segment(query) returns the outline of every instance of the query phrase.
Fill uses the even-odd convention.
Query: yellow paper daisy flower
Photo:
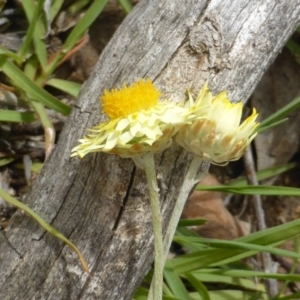
[[[201,106],[201,111],[202,117],[193,121],[192,125],[183,125],[180,129],[176,137],[177,143],[187,150],[202,158],[210,161],[211,163],[219,165],[225,165],[230,161],[239,159],[243,154],[246,148],[254,138],[256,136],[255,129],[259,124],[255,122],[258,115],[254,108],[252,115],[249,117],[240,125],[243,105],[242,102],[236,103],[231,103],[227,97],[226,92],[223,92],[214,97],[208,89],[207,85],[205,85],[195,101],[195,107]],[[193,97],[189,93],[189,98]]]
[[[108,115],[109,121],[102,123],[91,129],[89,134],[79,141],[81,143],[72,150],[72,156],[78,155],[82,158],[88,153],[101,151],[112,154],[116,154],[122,157],[134,157],[143,155],[149,152],[157,152],[162,151],[171,145],[173,134],[176,134],[180,127],[188,122],[192,119],[191,108],[187,108],[182,105],[164,101],[159,103],[160,93],[153,84],[151,80],[143,80],[141,79],[129,87],[124,85],[122,89],[114,89],[110,91],[105,91],[101,99],[103,111]]]

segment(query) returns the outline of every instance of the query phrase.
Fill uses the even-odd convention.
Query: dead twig
[[[257,186],[258,182],[256,174],[252,152],[250,147],[248,147],[244,155],[244,162],[246,173],[248,184],[251,185]],[[260,195],[253,195],[253,201],[259,230],[263,230],[267,228],[265,220],[264,209],[263,211],[262,203]],[[272,259],[270,254],[263,252],[262,255],[262,261],[265,273],[272,273],[276,272],[277,267],[275,263],[273,263]],[[268,292],[269,297],[272,298],[278,293],[277,281],[273,279],[267,279],[266,284]]]

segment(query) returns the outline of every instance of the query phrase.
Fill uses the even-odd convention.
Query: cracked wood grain
[[[269,66],[299,23],[300,0],[290,1],[286,0],[278,1],[219,0],[203,1],[144,0],[139,3],[121,25],[103,52],[92,74],[83,87],[79,99],[66,124],[55,149],[49,158],[38,179],[25,201],[33,209],[59,230],[80,248],[92,271],[92,278],[88,277],[81,268],[76,255],[56,239],[43,231],[33,220],[18,211],[13,218],[7,231],[0,237],[0,299],[6,300],[31,299],[130,299],[151,265],[153,257],[153,243],[151,217],[144,171],[136,170],[131,160],[103,154],[91,154],[82,160],[69,157],[71,150],[88,129],[106,117],[100,113],[98,99],[103,90],[121,86],[124,82],[130,83],[141,77],[154,79],[157,86],[174,102],[185,97],[186,87],[197,91],[207,80],[214,93],[227,90],[232,101],[247,100],[262,75]],[[175,145],[157,157],[161,190],[164,225],[168,222],[180,186],[191,159],[189,155]]]

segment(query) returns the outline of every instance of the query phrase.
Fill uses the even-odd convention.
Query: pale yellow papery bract
[[[194,119],[191,125],[188,124],[181,127],[176,137],[177,143],[190,152],[209,161],[214,164],[221,165],[225,165],[230,161],[239,159],[243,154],[246,148],[254,138],[256,136],[255,129],[258,125],[255,121],[258,115],[254,108],[252,115],[249,117],[240,125],[243,105],[241,102],[237,103],[231,103],[227,97],[226,92],[221,93],[213,98],[206,84],[201,91],[193,104],[192,96],[189,93],[190,104],[200,108],[199,118]]]
[[[133,113],[123,118],[113,119],[92,128],[87,136],[79,141],[81,143],[72,150],[72,156],[78,155],[82,158],[87,154],[91,152],[95,152],[99,151],[108,153],[117,154],[123,157],[132,157],[139,156],[151,151],[154,152],[162,151],[170,146],[173,137],[182,125],[190,124],[192,120],[196,118],[195,112],[199,112],[199,107],[196,109],[193,105],[185,106],[165,101],[160,103],[149,109]]]

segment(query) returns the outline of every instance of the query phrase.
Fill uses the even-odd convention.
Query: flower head
[[[114,89],[110,91],[105,91],[101,99],[103,110],[109,117],[108,121],[100,124],[90,130],[89,134],[79,141],[81,143],[72,150],[72,156],[79,155],[82,159],[87,153],[99,151],[118,155],[124,157],[132,157],[139,156],[151,151],[156,152],[162,151],[170,146],[174,134],[178,131],[180,126],[187,123],[190,118],[190,110],[182,105],[177,104],[165,101],[159,103],[160,93],[150,80],[143,80],[141,79],[131,86],[124,85],[122,89]]]
[[[246,148],[257,134],[253,132],[258,125],[255,121],[258,115],[254,108],[252,115],[249,117],[240,125],[243,105],[242,102],[236,103],[231,103],[227,97],[226,92],[222,92],[215,97],[213,97],[206,84],[199,94],[195,102],[195,106],[200,106],[202,110],[202,117],[193,121],[191,125],[183,125],[180,129],[176,137],[177,143],[187,150],[205,159],[209,160],[214,164],[225,165],[230,161],[239,159],[243,154]],[[190,99],[192,97],[189,93]]]

